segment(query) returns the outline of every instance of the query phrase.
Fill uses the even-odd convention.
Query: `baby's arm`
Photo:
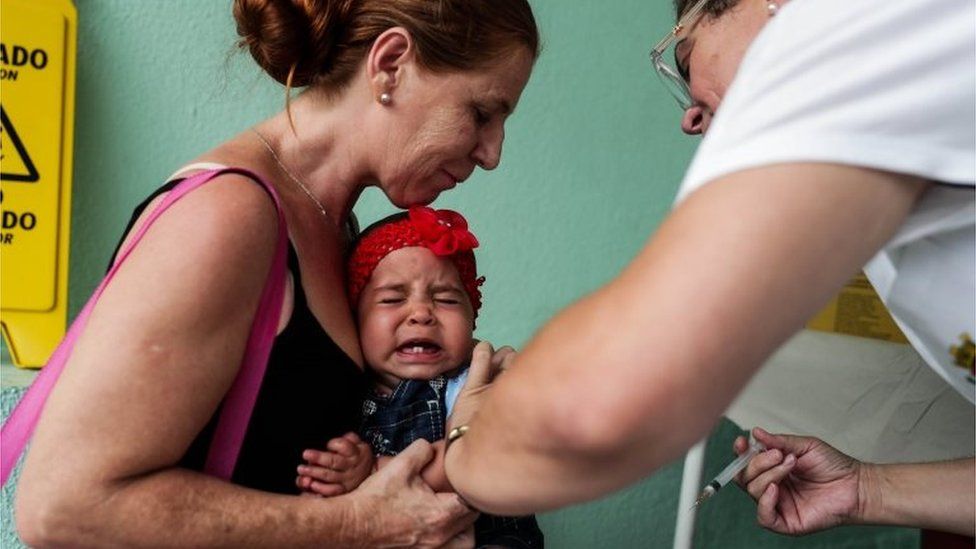
[[[394,458],[390,456],[373,456],[366,444],[366,453],[358,452],[358,443],[352,443],[356,450],[349,449],[353,432],[330,441],[326,451],[307,450],[302,454],[307,463],[298,467],[299,475],[296,482],[298,487],[309,494],[330,497],[347,493],[355,488],[373,472],[382,468]],[[421,472],[422,478],[434,492],[454,492],[444,472],[444,461],[445,439],[430,444],[434,452],[434,457]],[[345,452],[338,451],[339,447]]]
[[[444,469],[444,462],[445,440],[441,439],[431,444],[431,447],[434,451],[434,458],[421,470],[421,477],[430,488],[436,492],[453,492],[453,488],[448,481]],[[393,456],[376,456],[376,470],[382,469],[393,458]]]
[[[374,471],[383,468],[393,457],[385,456],[373,456],[370,446],[353,433],[348,433],[342,437],[332,439],[327,446],[327,451],[307,450],[302,454],[307,463],[298,467],[299,476],[296,481],[299,488],[306,492],[328,497],[344,494],[354,489]],[[455,492],[444,470],[445,440],[441,439],[431,444],[435,457],[421,470],[421,476],[427,485],[436,492]],[[467,377],[467,370],[449,384],[446,400],[448,416],[452,411],[454,402]],[[507,347],[499,350],[498,355],[508,358],[515,352]]]
[[[338,496],[352,491],[362,483],[374,470],[374,459],[372,451],[368,443],[364,442],[354,433],[351,432],[333,439],[328,442],[324,451],[310,449],[302,452],[306,463],[298,466],[297,486],[303,491],[327,497]]]
[[[421,470],[421,476],[431,489],[437,492],[454,492],[454,489],[448,480],[444,469],[445,439],[441,439],[432,443],[431,446],[434,451],[434,458]]]

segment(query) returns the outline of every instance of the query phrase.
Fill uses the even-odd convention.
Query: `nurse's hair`
[[[703,8],[703,12],[714,18],[720,16],[728,10],[738,4],[740,0],[709,0]],[[674,0],[675,14],[675,20],[677,21],[695,4],[697,0]]]
[[[328,92],[340,91],[350,81],[377,37],[389,28],[402,27],[411,34],[420,66],[438,72],[462,71],[481,68],[503,60],[519,48],[525,48],[535,59],[539,52],[539,34],[533,14],[527,0],[235,0],[233,10],[241,48],[247,48],[260,67],[273,78],[287,87],[318,86]]]

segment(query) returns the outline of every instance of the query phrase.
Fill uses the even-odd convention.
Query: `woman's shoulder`
[[[204,279],[231,277],[238,282],[255,277],[263,277],[266,270],[257,266],[270,263],[278,238],[278,215],[274,200],[262,185],[243,172],[219,173],[199,186],[191,189],[181,196],[145,228],[154,214],[170,194],[179,188],[179,184],[167,184],[168,189],[151,199],[130,227],[118,249],[127,250],[140,238],[133,252],[139,259],[125,270],[131,270],[139,266],[142,274],[166,271],[175,264],[198,274],[194,278],[205,285]],[[233,288],[239,284],[229,283]]]
[[[253,244],[266,239],[267,233],[276,233],[278,221],[278,211],[268,187],[249,172],[227,171],[216,175],[210,180],[184,195],[172,207],[172,216],[181,218],[198,238],[214,238],[218,240],[242,240]]]

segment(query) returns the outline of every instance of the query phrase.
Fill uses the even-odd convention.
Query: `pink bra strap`
[[[5,484],[35,427],[47,398],[60,374],[98,299],[121,265],[155,220],[181,197],[217,176],[226,173],[235,173],[246,176],[258,182],[268,191],[275,203],[278,216],[278,240],[269,273],[246,345],[245,356],[238,374],[225,398],[204,469],[208,474],[230,480],[237,459],[263,377],[272,345],[283,300],[286,271],[287,229],[277,194],[272,187],[256,175],[246,170],[234,168],[223,168],[198,173],[177,184],[151,213],[133,237],[130,246],[122,251],[36,379],[5,422],[0,435],[0,485]]]

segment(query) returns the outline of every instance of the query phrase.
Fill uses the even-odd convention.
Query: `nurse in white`
[[[976,163],[976,33],[972,0],[677,0],[681,22],[675,30],[677,70],[655,55],[658,72],[667,76],[685,112],[681,127],[690,134],[708,132],[684,180],[675,209],[635,260],[610,284],[565,310],[540,331],[498,381],[481,392],[485,402],[475,417],[456,410],[451,427],[459,427],[445,457],[449,480],[465,499],[483,510],[507,514],[539,511],[595,498],[635,481],[673,460],[707,432],[763,361],[804,323],[859,269],[864,268],[918,352],[957,390],[973,402],[973,386],[959,360],[960,337],[976,335],[974,251]],[[888,482],[870,485],[906,506],[844,519],[906,524],[973,534],[973,460],[889,471]]]

